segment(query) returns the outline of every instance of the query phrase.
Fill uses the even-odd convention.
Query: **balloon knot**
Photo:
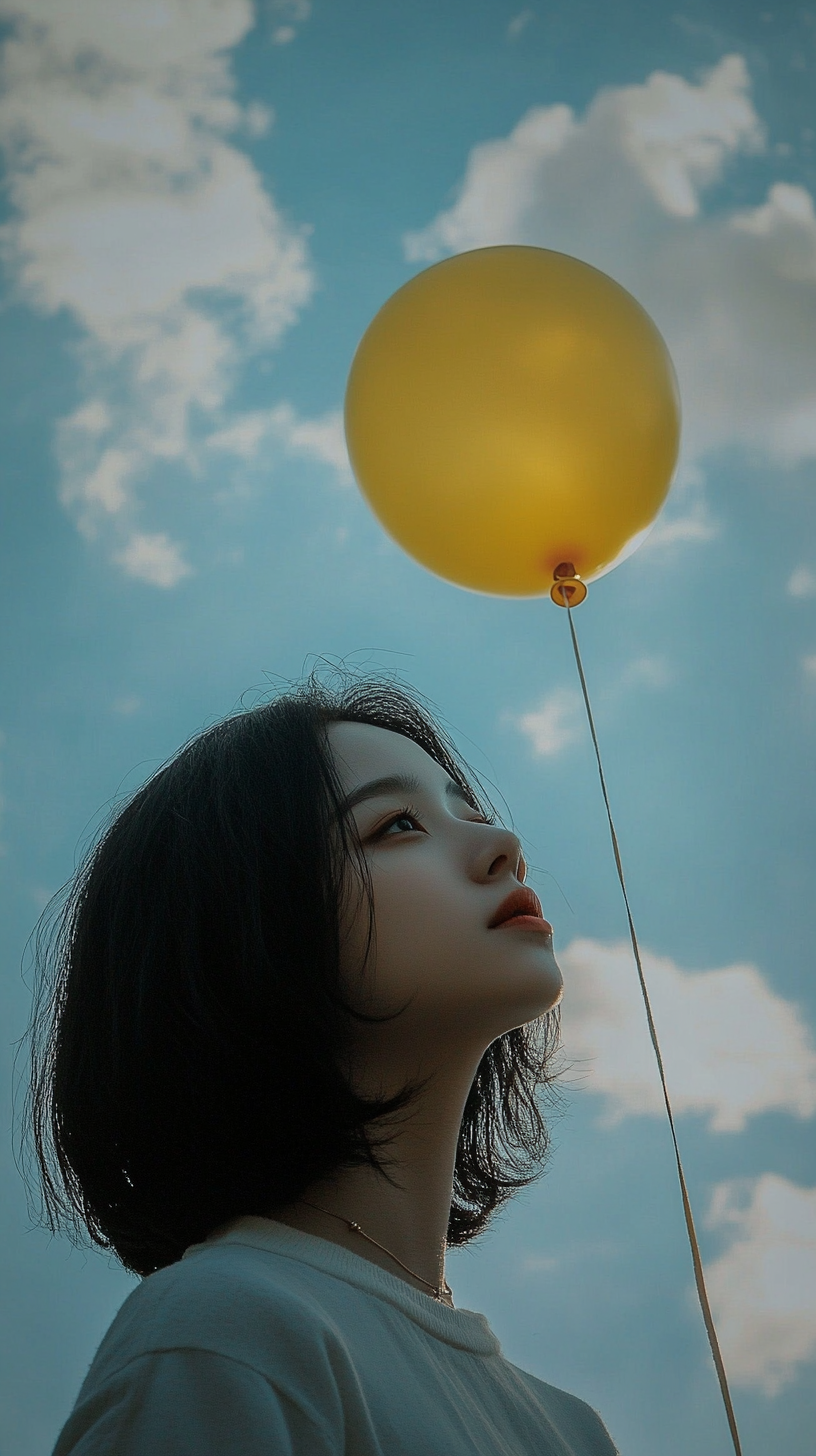
[[[553,571],[553,585],[550,590],[550,595],[555,604],[563,608],[577,606],[587,597],[587,587],[576,571],[573,562],[562,562]]]

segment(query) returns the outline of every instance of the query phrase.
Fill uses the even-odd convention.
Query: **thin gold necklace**
[[[443,1276],[441,1282],[435,1285],[412,1270],[390,1250],[366,1233],[358,1223],[343,1216],[300,1198],[300,1203],[337,1220],[345,1224],[349,1231],[358,1235],[379,1249],[395,1262],[406,1272],[430,1290],[434,1298],[441,1303],[445,1303],[445,1294],[452,1299],[452,1292]]]

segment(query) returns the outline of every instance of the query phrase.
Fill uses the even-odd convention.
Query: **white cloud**
[[[816,394],[792,410],[780,415],[773,428],[772,435],[773,452],[781,463],[794,465],[805,459],[816,458]]]
[[[288,404],[281,404],[273,413],[287,450],[292,454],[305,456],[330,466],[343,481],[350,482],[352,478],[346,446],[342,412],[338,410],[332,411],[321,417],[310,419],[300,417]]]
[[[696,83],[659,71],[642,84],[601,90],[581,118],[563,104],[531,108],[508,135],[473,147],[455,201],[424,228],[405,237],[406,256],[418,262],[477,247],[511,242],[544,246],[576,255],[613,275],[645,305],[666,337],[679,375],[684,414],[684,457],[688,463],[719,447],[737,445],[787,467],[816,454],[816,214],[810,194],[801,186],[776,183],[760,207],[704,214],[705,194],[741,154],[756,152],[764,147],[764,127],[752,104],[747,66],[739,55],[729,55]],[[682,517],[658,523],[649,547],[710,539],[715,530],[700,503]]]
[[[534,19],[534,12],[530,9],[524,9],[513,17],[508,24],[507,29],[507,39],[514,42],[527,28]]]
[[[243,126],[248,135],[253,139],[257,139],[267,134],[273,125],[275,118],[274,110],[263,103],[255,101],[248,104],[243,110]]]
[[[542,699],[538,706],[522,713],[504,712],[500,721],[517,729],[527,740],[534,758],[554,758],[580,740],[586,731],[583,702],[580,693],[570,688],[557,688]],[[654,654],[643,654],[626,664],[617,681],[606,693],[607,702],[641,688],[659,690],[669,685],[673,679],[672,669],[664,657]]]
[[[284,220],[247,156],[228,140],[232,132],[259,135],[271,122],[271,111],[256,102],[242,111],[233,98],[228,54],[254,23],[250,0],[168,0],[161,5],[109,5],[106,0],[79,0],[61,7],[48,0],[0,0],[0,11],[12,24],[4,50],[0,128],[5,139],[12,218],[2,230],[2,246],[20,296],[45,313],[67,312],[83,331],[82,363],[87,397],[57,432],[62,498],[88,536],[105,526],[123,539],[132,528],[133,495],[141,480],[171,460],[195,471],[196,412],[222,412],[240,364],[254,348],[276,344],[313,291],[305,231]],[[172,572],[158,569],[142,578],[164,586]],[[135,558],[132,543],[114,557],[124,565]]]
[[[119,716],[128,717],[139,711],[142,705],[142,699],[135,695],[128,695],[117,698],[111,703],[111,711]]]
[[[679,466],[666,504],[639,548],[641,552],[651,553],[655,552],[662,556],[689,542],[708,542],[719,534],[720,524],[713,518],[705,496],[706,477],[698,463],[684,459]]]
[[[816,272],[816,213],[812,197],[802,187],[778,182],[770,188],[767,202],[753,209],[735,214],[732,220],[733,228],[759,238],[776,241],[778,248],[777,265],[780,273],[795,281],[812,282]]]
[[[797,1006],[775,993],[755,965],[738,964],[703,972],[685,971],[670,959],[643,952],[643,962],[675,1112],[696,1112],[707,1116],[711,1131],[740,1132],[750,1117],[778,1110],[808,1119],[816,1112],[816,1051]],[[627,943],[606,944],[589,939],[576,939],[560,955],[566,987],[563,1005],[565,1050],[588,1089],[605,1097],[605,1120],[614,1124],[631,1115],[662,1115],[663,1103],[631,948]]]
[[[754,151],[762,147],[763,129],[750,101],[748,74],[741,56],[727,56],[698,86],[663,72],[654,72],[644,84],[600,91],[582,122],[566,104],[530,108],[507,138],[479,144],[471,152],[457,201],[421,232],[406,236],[408,257],[430,261],[444,253],[501,242],[534,240],[506,235],[529,226],[558,226],[570,201],[580,227],[588,229],[597,210],[602,212],[627,172],[626,201],[638,190],[631,185],[636,180],[661,213],[684,217],[698,214],[701,188],[719,179],[729,154],[742,150]],[[643,200],[636,216],[627,226],[618,198],[608,221],[616,231],[623,222],[627,232],[645,222]],[[597,183],[610,163],[613,171],[599,198],[587,194],[590,173]]]
[[[570,689],[556,689],[543,700],[537,709],[518,715],[507,713],[502,717],[504,722],[511,723],[521,731],[528,740],[535,757],[555,757],[579,738],[582,732],[581,701],[578,693]]]
[[[341,484],[349,484],[352,480],[345,439],[342,412],[334,409],[319,417],[304,418],[286,401],[268,410],[250,412],[234,418],[230,424],[207,437],[206,444],[210,449],[233,454],[247,461],[257,459],[263,448],[276,443],[288,454],[312,459],[331,468]]]
[[[641,549],[652,550],[694,541],[699,542],[706,542],[719,535],[719,528],[712,520],[705,502],[695,502],[691,509],[681,514],[667,514],[658,518],[653,529],[646,538]]]
[[[803,656],[802,661],[802,667],[806,677],[816,680],[816,653]]]
[[[792,572],[787,584],[787,590],[790,595],[797,598],[807,598],[816,595],[816,572],[806,566],[799,566]]]
[[[732,1229],[736,1235],[729,1249],[707,1268],[706,1278],[728,1372],[735,1385],[760,1389],[766,1396],[775,1396],[794,1379],[802,1364],[816,1361],[816,1188],[803,1188],[776,1174],[766,1173],[757,1179],[727,1182],[716,1186],[707,1222],[710,1227]]]
[[[38,912],[40,913],[46,908],[56,892],[41,885],[31,886],[29,892],[30,896]]]
[[[719,180],[726,157],[738,150],[758,151],[763,148],[764,134],[749,98],[747,72],[740,56],[729,56],[709,72],[703,84],[694,87],[678,76],[656,71],[643,86],[630,86],[617,93],[619,104],[613,109],[619,124],[622,148],[639,172],[665,211],[677,217],[696,217],[700,211],[700,188]]]
[[[658,655],[644,654],[627,665],[622,675],[621,686],[628,688],[642,686],[657,689],[670,685],[672,679],[672,672],[665,658]]]
[[[525,219],[535,193],[537,177],[551,159],[557,159],[579,130],[571,109],[563,104],[529,110],[507,139],[478,144],[471,151],[456,203],[421,231],[407,234],[403,240],[408,261],[431,262],[443,255],[483,246],[520,241],[531,242],[530,238],[517,236],[524,228]]]
[[[175,587],[182,579],[191,574],[191,567],[184,561],[180,545],[174,542],[164,533],[152,534],[134,533],[121,551],[117,552],[114,558],[129,576],[153,586],[166,589]]]
[[[525,1273],[546,1273],[551,1272],[560,1267],[561,1262],[556,1256],[538,1255],[531,1255],[521,1260],[521,1267]]]
[[[234,455],[247,461],[256,458],[262,445],[271,433],[270,418],[271,411],[256,411],[240,415],[233,419],[230,424],[209,435],[205,442],[208,448]]]
[[[272,0],[272,10],[281,23],[276,24],[272,31],[271,37],[273,44],[280,45],[290,44],[297,37],[297,26],[305,22],[311,15],[311,0]]]

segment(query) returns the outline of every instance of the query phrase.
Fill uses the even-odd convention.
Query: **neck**
[[[429,1287],[444,1284],[444,1260],[457,1142],[465,1100],[473,1077],[473,1068],[463,1075],[437,1075],[410,1108],[395,1137],[381,1155],[388,1177],[368,1166],[341,1169],[330,1178],[313,1185],[304,1193],[304,1200],[275,1211],[277,1220],[335,1242],[429,1294]],[[340,1219],[356,1222],[363,1232],[390,1252],[391,1257],[343,1224]]]

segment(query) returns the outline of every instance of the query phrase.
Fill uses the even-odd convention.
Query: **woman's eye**
[[[399,815],[392,817],[382,828],[380,832],[381,836],[391,836],[393,830],[401,833],[424,829],[414,814],[403,810]]]

